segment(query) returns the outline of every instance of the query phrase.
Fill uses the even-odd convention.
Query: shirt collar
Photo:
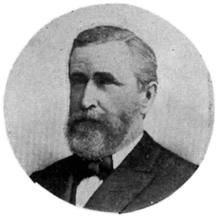
[[[112,157],[113,163],[113,168],[116,169],[121,163],[125,158],[133,149],[141,139],[143,135],[143,132],[141,135],[137,137],[134,141],[127,146],[122,149],[114,154]]]

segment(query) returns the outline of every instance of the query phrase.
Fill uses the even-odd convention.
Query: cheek
[[[71,111],[78,110],[80,107],[81,102],[83,95],[84,90],[82,89],[77,89],[71,88],[70,93],[70,109]]]
[[[119,114],[123,113],[127,113],[128,115],[132,115],[135,109],[136,110],[137,110],[139,106],[138,99],[138,95],[133,91],[123,91],[118,90],[116,91],[112,91],[110,95],[109,93],[109,97],[111,101],[112,106],[110,106],[115,113]]]

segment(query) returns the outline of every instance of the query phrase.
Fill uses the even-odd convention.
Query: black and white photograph
[[[184,206],[182,213],[186,214],[187,206],[193,205],[189,198],[204,196],[208,203],[211,198],[204,194],[213,183],[202,184],[199,179],[211,178],[211,174],[202,172],[203,164],[205,169],[206,153],[214,132],[217,110],[216,106],[215,77],[206,63],[206,59],[188,35],[160,13],[152,10],[145,5],[141,6],[129,3],[92,4],[70,8],[49,18],[36,28],[16,54],[8,71],[2,71],[6,74],[3,101],[5,128],[5,134],[8,138],[4,142],[17,165],[17,172],[25,180],[28,192],[37,206],[49,201],[48,210],[41,212],[49,212],[49,206],[60,206],[77,214],[136,213],[153,214],[153,210],[157,208],[163,211],[163,206],[172,199],[180,206]],[[187,198],[175,199],[186,188]],[[13,198],[13,191],[8,188],[8,196]],[[194,200],[196,206],[200,206],[199,200]],[[175,211],[175,206],[171,211],[172,216]],[[17,177],[12,177],[15,184]],[[59,214],[66,211],[58,210]]]

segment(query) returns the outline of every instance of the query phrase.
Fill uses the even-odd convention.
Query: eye
[[[78,78],[71,79],[71,83],[74,85],[77,85],[86,84],[86,80],[81,78],[82,77],[76,77]]]
[[[95,83],[99,86],[111,85],[115,84],[114,85],[120,86],[124,84],[118,82],[114,76],[110,73],[106,72],[96,72],[93,78]]]
[[[69,76],[71,84],[72,85],[76,86],[77,85],[83,85],[87,83],[88,81],[87,77],[82,73],[73,73],[75,74],[70,74]]]
[[[99,76],[101,77],[97,77],[95,80],[95,81],[97,84],[102,86],[103,85],[111,85],[115,83],[115,80],[113,78],[109,77]]]

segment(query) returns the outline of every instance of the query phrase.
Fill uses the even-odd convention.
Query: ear
[[[151,82],[147,85],[147,89],[141,93],[141,102],[142,108],[141,112],[144,116],[148,112],[152,105],[156,94],[157,88],[157,83],[153,81]]]

